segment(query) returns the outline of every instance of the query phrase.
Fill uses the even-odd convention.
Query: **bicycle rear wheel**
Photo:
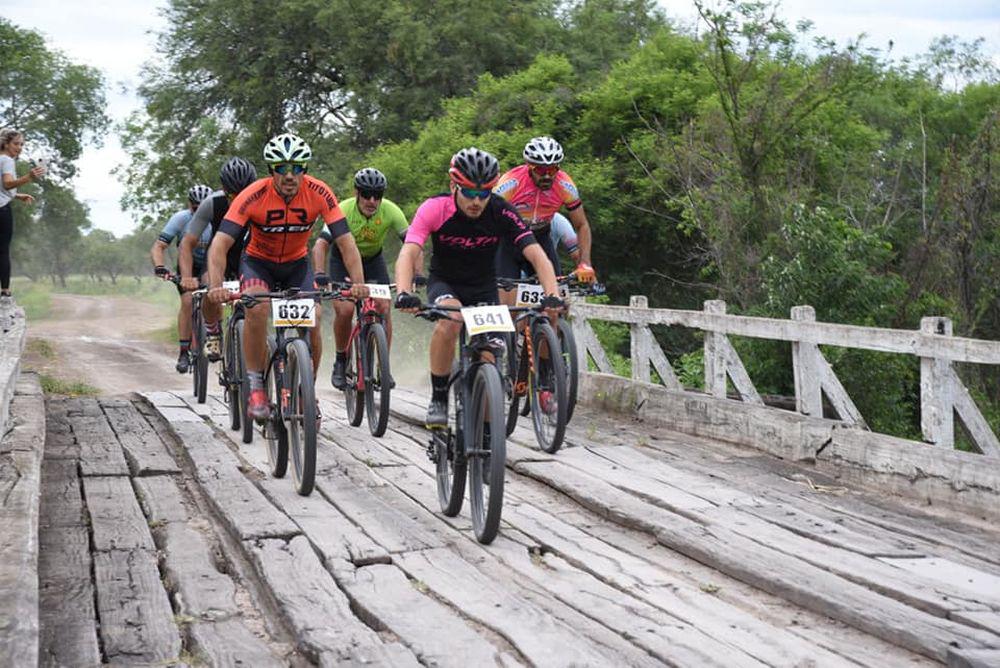
[[[467,456],[469,461],[470,503],[473,527],[477,540],[483,544],[490,544],[497,535],[502,511],[505,473],[506,435],[502,429],[492,429],[493,425],[500,426],[503,421],[503,391],[499,373],[494,365],[484,363],[477,366],[475,370],[466,435]]]
[[[367,326],[365,353],[365,387],[364,398],[368,419],[369,430],[373,436],[380,437],[385,433],[389,416],[390,390],[390,363],[388,342],[384,326],[380,323],[376,322]]]
[[[231,430],[239,431],[242,424],[241,387],[242,377],[240,360],[242,356],[241,341],[237,334],[237,327],[240,323],[234,320],[228,324],[223,364],[224,394],[228,406]]]
[[[533,333],[533,370],[530,381],[532,420],[537,441],[543,451],[554,454],[561,446],[565,432],[567,410],[566,375],[558,337],[549,322],[535,322]]]
[[[558,321],[559,327],[558,331],[567,379],[567,413],[566,422],[571,421],[577,401],[579,374],[576,343],[571,324],[561,317]]]
[[[346,357],[345,370],[346,385],[344,391],[347,413],[350,426],[360,426],[364,413],[364,399],[363,392],[359,392],[357,385],[360,371],[359,367],[360,357],[357,348],[362,345],[360,337],[352,337],[345,352]]]
[[[273,337],[268,337],[268,358],[270,362],[264,380],[264,384],[271,413],[264,423],[262,431],[267,444],[268,458],[271,472],[274,477],[281,478],[286,474],[288,461],[288,437],[281,414],[280,395],[282,382],[276,370],[273,354],[276,347],[276,343]]]
[[[312,492],[315,480],[317,427],[316,422],[316,402],[315,398],[312,359],[307,343],[302,339],[294,339],[287,345],[286,384],[289,393],[287,411],[283,417],[287,430],[293,465],[293,476],[296,488],[300,495],[307,496]]]
[[[449,406],[449,425],[447,430],[432,430],[432,437],[436,452],[436,474],[439,502],[442,512],[447,516],[454,517],[459,513],[463,504],[466,482],[467,460],[461,446],[463,429],[463,408],[461,404],[461,378],[452,385],[452,399]]]
[[[245,322],[242,318],[236,323],[234,339],[238,351],[239,389],[238,403],[242,421],[242,442],[246,444],[252,443],[254,431],[253,421],[247,414],[247,404],[250,394],[250,389],[243,350],[243,343]]]

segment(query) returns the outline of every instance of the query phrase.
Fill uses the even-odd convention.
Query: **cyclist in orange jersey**
[[[274,137],[265,145],[263,153],[270,175],[251,184],[234,199],[209,249],[209,299],[219,304],[228,298],[228,293],[222,286],[227,253],[237,238],[242,238],[245,227],[250,226],[250,238],[241,260],[240,272],[241,290],[249,295],[297,287],[304,291],[315,289],[313,273],[308,257],[308,242],[315,220],[322,218],[343,259],[353,283],[352,295],[358,298],[366,296],[361,257],[333,191],[327,184],[306,174],[312,154],[309,145],[297,136],[285,133]],[[251,390],[247,406],[247,415],[258,421],[268,418],[268,402],[263,387],[263,369],[267,360],[266,339],[268,309],[247,308],[244,338],[244,355]],[[314,339],[319,336],[319,328],[315,326],[310,336]]]

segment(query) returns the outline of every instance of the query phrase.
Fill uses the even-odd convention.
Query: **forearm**
[[[150,253],[151,260],[154,267],[160,266],[164,266],[164,250],[166,246],[162,241],[157,240],[152,247]]]
[[[28,183],[32,180],[32,175],[29,173],[24,176],[17,178],[5,175],[3,181],[4,187],[8,190],[19,187]]]
[[[190,236],[185,236],[182,240],[179,252],[179,267],[182,278],[191,278],[193,275],[193,248],[195,244],[189,242]],[[198,240],[194,239],[195,243]]]
[[[422,258],[423,252],[423,248],[412,243],[406,243],[402,248],[397,258],[395,269],[395,280],[398,292],[412,292],[415,261],[418,258]]]
[[[360,284],[364,283],[363,265],[361,257],[353,237],[349,234],[345,234],[340,236],[335,240],[348,273],[353,283]]]
[[[327,266],[327,251],[329,244],[323,239],[319,237],[314,244],[311,255],[314,272],[326,272]]]

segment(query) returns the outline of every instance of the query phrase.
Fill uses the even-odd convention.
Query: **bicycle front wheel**
[[[242,422],[242,442],[246,444],[252,443],[254,431],[253,421],[247,414],[247,404],[250,394],[250,388],[243,350],[243,343],[245,322],[242,317],[235,323],[234,344],[237,351],[237,362],[239,382],[239,393],[237,399]]]
[[[207,332],[204,319],[199,308],[194,317],[193,335],[197,338],[196,353],[194,363],[193,386],[195,396],[199,404],[205,404],[207,397],[208,360],[204,350]]]
[[[312,361],[307,343],[302,339],[293,339],[287,347],[286,382],[288,397],[286,412],[283,417],[287,430],[293,465],[293,475],[296,488],[300,495],[307,496],[312,492],[315,479],[317,427],[316,422],[316,405]]]
[[[389,416],[390,390],[390,363],[388,342],[384,326],[377,322],[368,326],[366,334],[365,359],[365,388],[364,397],[370,433],[377,438],[383,436],[386,430]]]
[[[567,380],[567,411],[566,422],[570,422],[573,416],[578,394],[579,373],[576,343],[571,324],[561,317],[558,321],[559,328],[558,332]]]
[[[358,390],[358,382],[360,375],[360,355],[357,350],[362,344],[360,337],[352,337],[346,352],[345,375],[346,383],[344,391],[347,414],[350,426],[360,426],[364,413],[364,394]]]
[[[504,401],[502,383],[499,373],[494,365],[485,363],[477,365],[473,383],[466,434],[466,452],[469,464],[470,502],[473,527],[477,540],[483,544],[490,544],[498,533],[503,503],[506,449],[503,408]]]
[[[274,352],[277,344],[273,337],[268,337],[268,353],[269,365],[264,380],[270,412],[270,416],[265,421],[262,429],[268,449],[268,458],[271,472],[274,477],[281,478],[286,474],[288,461],[288,437],[281,414],[282,408],[280,399],[283,386],[283,380],[277,372]]]
[[[566,374],[559,340],[549,322],[536,322],[533,331],[533,370],[530,381],[532,419],[536,438],[542,450],[549,453],[555,453],[561,446],[564,436],[567,418]]]
[[[242,424],[241,387],[242,376],[241,372],[242,342],[237,335],[238,322],[234,320],[229,323],[224,351],[223,371],[224,385],[224,397],[227,402],[230,419],[230,426],[232,431],[239,431]]]
[[[463,504],[466,480],[467,462],[462,445],[464,425],[463,408],[461,401],[462,381],[458,380],[452,386],[452,399],[449,405],[449,429],[432,431],[432,441],[435,447],[437,487],[440,507],[446,516],[453,517],[459,513]],[[457,361],[453,366],[453,375],[457,368]]]

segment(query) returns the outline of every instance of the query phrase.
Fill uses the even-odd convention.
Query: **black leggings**
[[[4,291],[9,290],[11,273],[10,251],[10,247],[13,235],[13,217],[11,205],[9,201],[7,204],[0,208],[0,288]]]

